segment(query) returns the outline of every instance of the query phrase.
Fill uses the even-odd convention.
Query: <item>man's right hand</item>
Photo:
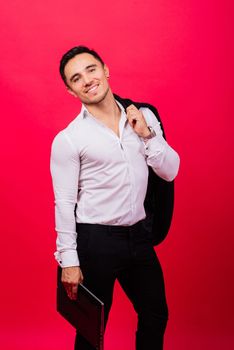
[[[71,266],[73,267],[68,267],[62,268],[62,275],[61,280],[66,290],[67,294],[70,299],[75,300],[77,297],[78,284],[83,282],[83,275],[81,270],[79,266]]]

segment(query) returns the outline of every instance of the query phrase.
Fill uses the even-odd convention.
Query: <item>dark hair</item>
[[[76,56],[77,55],[84,53],[88,53],[95,57],[96,59],[100,61],[103,66],[104,66],[104,63],[100,56],[95,51],[84,46],[76,46],[78,47],[74,47],[65,53],[62,57],[60,61],[60,65],[59,69],[62,79],[67,86],[68,86],[64,72],[65,67],[69,60]]]

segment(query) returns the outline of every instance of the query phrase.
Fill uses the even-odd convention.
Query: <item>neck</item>
[[[102,120],[106,119],[115,118],[120,116],[120,109],[115,100],[113,94],[111,90],[110,89],[104,99],[100,102],[96,104],[92,104],[86,105],[85,106],[89,112],[90,113],[98,119]]]

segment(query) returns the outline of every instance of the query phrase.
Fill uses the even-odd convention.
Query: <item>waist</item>
[[[101,232],[99,233],[104,233],[104,232],[110,235],[114,235],[120,237],[126,237],[130,235],[135,234],[142,231],[143,225],[143,220],[141,220],[136,223],[132,225],[127,226],[117,225],[94,224],[86,223],[76,223],[76,230],[78,233],[84,231],[82,230],[95,231],[96,233]]]

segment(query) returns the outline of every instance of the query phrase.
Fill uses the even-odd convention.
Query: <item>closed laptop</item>
[[[72,300],[68,297],[65,289],[61,281],[61,268],[59,268],[58,271],[57,301],[57,311],[76,329],[78,333],[86,339],[96,350],[103,350],[104,321],[104,303],[101,301],[90,291],[83,285],[79,283],[78,290],[77,300]]]

